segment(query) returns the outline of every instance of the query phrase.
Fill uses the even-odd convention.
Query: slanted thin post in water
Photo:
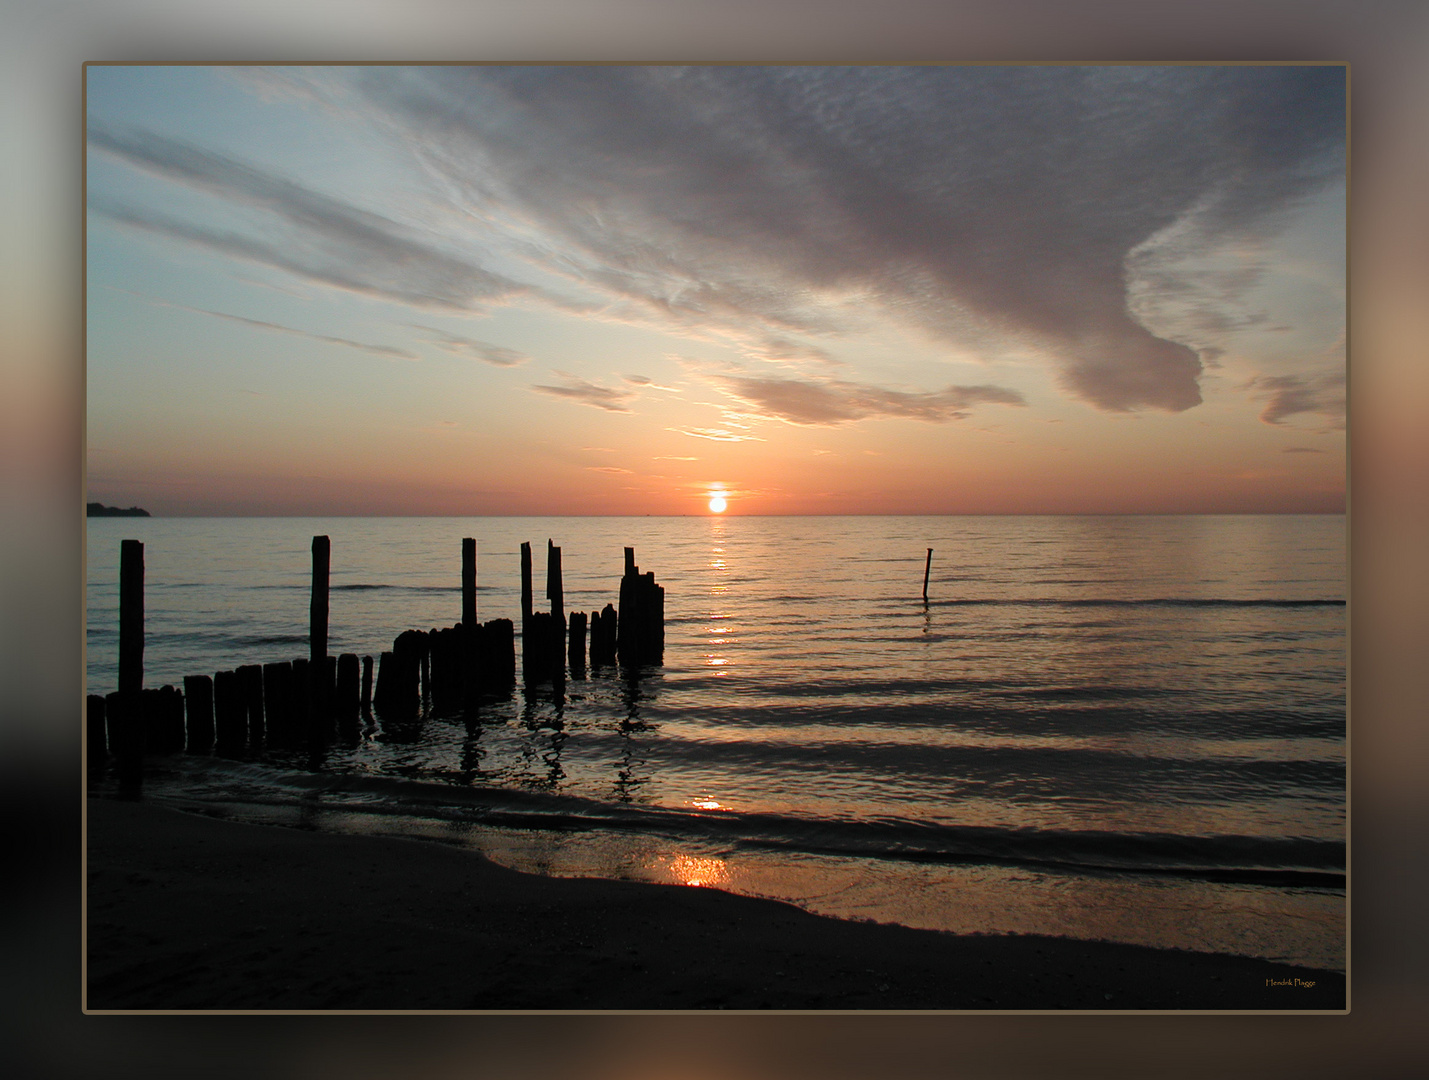
[[[929,578],[933,549],[928,547],[925,568],[925,573],[923,585],[922,597],[925,602],[928,600],[928,592]]]

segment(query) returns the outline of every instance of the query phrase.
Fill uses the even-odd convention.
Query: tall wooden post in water
[[[327,666],[328,642],[330,560],[330,539],[326,535],[312,537],[312,581],[310,611],[310,655],[308,668],[309,684],[309,735],[325,730],[329,716]]]
[[[120,628],[118,690],[125,695],[141,690],[143,679],[144,623],[144,545],[136,540],[122,540],[121,545],[120,576]]]
[[[468,635],[474,634],[477,626],[476,583],[476,542],[474,538],[463,538],[462,543],[462,612],[461,621]]]
[[[118,716],[110,716],[110,736],[119,735],[114,748],[118,761],[121,792],[137,796],[142,783],[143,756],[146,737],[142,699],[144,634],[144,565],[143,544],[136,540],[122,540],[121,545],[120,572],[120,626],[118,692],[113,703]]]

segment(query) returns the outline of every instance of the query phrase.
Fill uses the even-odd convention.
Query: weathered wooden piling
[[[240,665],[235,672],[239,684],[246,724],[246,743],[251,748],[256,749],[262,745],[264,734],[264,683],[262,666],[256,664]]]
[[[136,540],[122,540],[120,557],[120,623],[118,693],[106,701],[106,714],[110,749],[118,759],[121,792],[127,795],[137,795],[142,785],[143,755],[147,738],[145,713],[140,695],[143,681],[144,621],[144,545]]]
[[[328,644],[330,561],[330,537],[323,535],[312,538],[312,577],[310,611],[310,650],[308,675],[309,697],[308,715],[310,732],[315,729],[314,721],[318,718],[327,718],[330,710],[326,664]]]
[[[533,610],[532,569],[532,556],[530,542],[522,542],[520,546],[521,565],[521,612],[523,643],[523,651],[527,624],[531,617]]]
[[[398,635],[394,642],[392,651],[382,653],[378,674],[374,705],[379,713],[398,719],[409,719],[417,715],[421,706],[421,665],[427,650],[427,636],[423,631],[407,630]]]
[[[89,694],[86,699],[86,755],[89,781],[93,782],[108,753],[105,725],[105,698],[100,695]]]
[[[428,648],[430,679],[429,702],[434,715],[449,715],[459,709],[466,700],[468,687],[468,631],[464,623],[445,628],[434,628],[428,635]]]
[[[291,662],[291,674],[289,684],[286,738],[288,745],[301,745],[306,738],[310,714],[311,672],[312,664],[308,657],[298,657]]]
[[[483,692],[501,695],[509,693],[516,680],[515,641],[515,629],[512,619],[499,618],[487,621],[482,627],[482,649],[480,655],[479,678]]]
[[[235,671],[219,671],[214,676],[215,741],[215,752],[222,756],[239,756],[245,750],[247,733],[247,714],[240,679]]]
[[[558,623],[565,625],[565,616],[563,602],[563,588],[561,548],[554,545],[552,540],[548,539],[547,580],[546,595],[550,603],[550,612]]]
[[[569,615],[568,640],[568,660],[571,675],[575,678],[583,678],[586,670],[586,651],[587,617],[586,612],[574,611]]]
[[[274,747],[291,745],[293,740],[293,707],[292,664],[286,661],[265,663],[261,666],[264,713],[264,733],[267,746]]]
[[[138,797],[142,787],[142,781],[145,726],[139,691],[113,692],[105,697],[105,712],[110,752],[116,758],[120,793],[129,797]]]
[[[614,606],[607,604],[602,610],[591,615],[590,626],[590,664],[592,668],[612,666],[616,663],[618,632],[618,616]]]
[[[476,542],[474,538],[463,538],[462,543],[462,625],[471,630],[477,626],[476,582]]]
[[[567,647],[567,624],[564,605],[561,548],[554,545],[552,540],[548,539],[547,580],[546,594],[550,604],[551,623],[548,644],[550,655],[549,661],[552,677],[560,681],[564,681]]]
[[[561,635],[552,614],[548,612],[534,612],[528,624],[528,629],[522,643],[523,679],[528,685],[562,680],[564,669],[564,658],[560,649]]]
[[[184,746],[183,694],[170,684],[158,689],[147,689],[140,692],[141,705],[146,719],[145,752],[154,755],[170,755],[183,752]]]
[[[925,602],[928,600],[928,592],[931,561],[933,550],[931,547],[927,549],[927,556],[925,564],[925,574],[923,583],[922,598]]]
[[[339,725],[345,727],[355,727],[360,717],[360,666],[359,659],[355,654],[343,653],[337,658],[335,707]]]
[[[365,654],[362,659],[362,678],[360,704],[363,713],[370,711],[372,700],[373,678],[373,657]]]
[[[186,717],[187,741],[186,748],[189,753],[209,753],[213,747],[215,734],[214,720],[213,682],[211,676],[202,675],[184,677],[184,697]]]
[[[122,540],[121,545],[120,574],[120,627],[118,689],[120,693],[138,692],[143,682],[144,620],[144,546],[138,540]]]
[[[653,571],[640,575],[634,560],[634,548],[625,547],[625,572],[621,580],[617,643],[618,660],[622,667],[632,668],[647,665],[657,665],[663,662],[664,630],[664,589],[655,582]]]

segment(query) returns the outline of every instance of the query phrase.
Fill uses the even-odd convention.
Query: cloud
[[[1328,419],[1333,430],[1343,428],[1345,419],[1345,377],[1341,372],[1314,377],[1296,375],[1274,376],[1260,376],[1247,383],[1248,389],[1269,399],[1259,418],[1265,423],[1279,425],[1289,417],[1304,414],[1320,415]]]
[[[680,392],[678,388],[659,384],[647,377],[639,375],[627,375],[623,377],[628,384],[667,392],[676,393]]]
[[[614,412],[630,412],[624,403],[634,396],[633,392],[604,387],[568,373],[556,371],[565,384],[557,386],[542,384],[533,385],[530,389]]]
[[[966,417],[973,406],[984,403],[1026,405],[1025,399],[1015,391],[993,386],[950,386],[942,390],[929,392],[906,392],[840,380],[819,382],[791,379],[765,379],[735,376],[726,376],[715,379],[726,391],[764,414],[798,424],[829,425],[870,418],[905,418],[933,422],[943,422]]]
[[[722,442],[764,441],[759,437],[723,429],[696,427],[692,428],[671,428],[667,429],[688,436]]]
[[[324,343],[345,346],[385,358],[419,362],[420,357],[412,353],[392,347],[361,342],[339,337],[318,334],[282,325],[216,311],[144,297],[152,303],[215,317],[266,330],[280,332]]]
[[[619,467],[609,466],[587,466],[586,470],[615,474],[625,474],[634,475],[634,470]]]
[[[1322,454],[1326,451],[1318,448],[1306,447],[1296,447],[1283,448],[1282,453],[1305,454]]]
[[[1344,71],[1335,67],[1176,66],[1046,67],[448,67],[359,70],[355,85],[428,168],[445,178],[472,217],[508,218],[540,236],[525,251],[544,269],[606,296],[613,314],[741,335],[766,359],[820,359],[795,347],[800,336],[841,330],[875,314],[961,344],[1009,341],[1049,358],[1065,390],[1098,408],[1184,410],[1200,402],[1201,361],[1190,347],[1154,335],[1127,308],[1128,255],[1177,226],[1183,247],[1265,234],[1299,199],[1343,175]],[[1250,277],[1202,283],[1204,288],[1245,289]]]
[[[485,269],[418,236],[413,229],[223,155],[138,129],[122,132],[91,123],[88,144],[145,171],[261,213],[267,237],[186,222],[156,210],[131,206],[96,194],[91,200],[91,210],[118,223],[193,243],[235,257],[276,268],[331,287],[421,307],[467,311],[534,292],[531,287]]]
[[[427,334],[427,339],[444,351],[459,357],[477,360],[497,366],[514,366],[524,363],[530,359],[528,355],[515,349],[457,335],[432,327],[415,324],[408,324]]]

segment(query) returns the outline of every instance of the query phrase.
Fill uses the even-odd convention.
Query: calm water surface
[[[199,754],[162,762],[149,788],[156,797],[252,820],[421,836],[464,844],[520,869],[702,884],[793,901],[824,913],[966,932],[1035,932],[1233,952],[1343,969],[1345,797],[1345,522],[1341,516],[1029,517],[298,519],[90,519],[87,681],[92,694],[116,687],[118,541],[143,540],[146,560],[146,686],[306,654],[311,536],[332,537],[331,651],[378,655],[402,629],[448,626],[460,619],[460,538],[477,537],[480,618],[519,618],[519,543],[562,546],[566,610],[594,610],[617,599],[625,545],[666,589],[666,663],[630,679],[611,672],[523,691],[468,715],[425,716],[417,724],[374,723],[315,767],[277,754],[237,762]],[[926,547],[934,548],[928,603],[921,596]]]

